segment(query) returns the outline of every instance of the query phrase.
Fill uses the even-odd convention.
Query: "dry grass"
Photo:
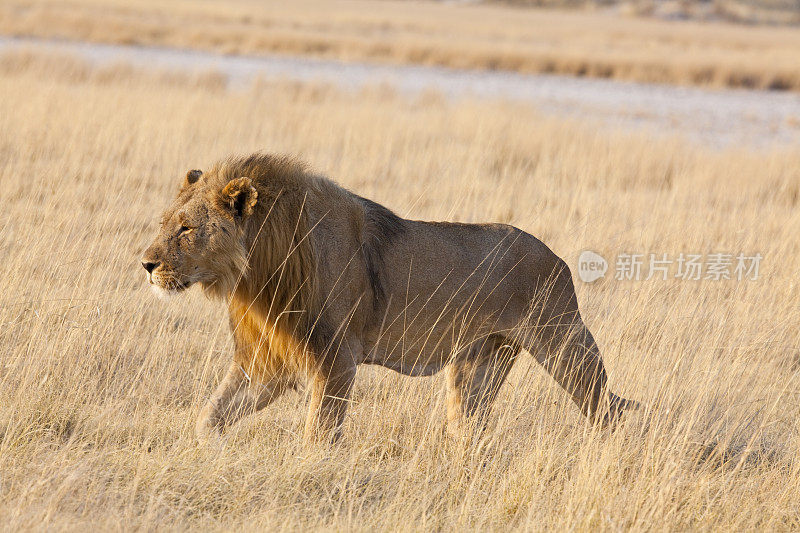
[[[800,35],[795,28],[755,27],[625,18],[606,13],[566,12],[489,6],[366,0],[275,2],[248,0],[195,2],[187,0],[163,1],[91,0],[5,0],[0,7],[0,33],[128,44],[175,46],[242,54],[274,53],[308,55],[338,59],[438,65],[457,68],[493,69],[532,73],[547,73],[693,85],[800,90]]]
[[[792,0],[621,0],[488,0],[486,1],[521,7],[544,7],[581,8],[614,10],[629,15],[656,17],[671,20],[697,20],[718,22],[723,21],[748,24],[792,25],[800,23],[800,6]]]
[[[409,101],[378,89],[351,96],[325,87],[262,83],[243,93],[228,93],[211,83],[118,71],[101,75],[64,61],[57,77],[37,61],[4,59],[0,83],[0,375],[0,522],[8,529],[327,529],[331,530],[530,529],[786,530],[800,528],[800,436],[800,339],[798,301],[800,159],[796,153],[709,152],[542,119],[524,106],[447,101],[431,96]],[[353,189],[414,218],[506,221],[538,235],[572,264],[579,250],[665,252],[759,251],[764,257],[761,280],[747,282],[679,281],[605,282],[577,286],[585,315],[601,345],[615,390],[650,405],[613,434],[590,429],[551,379],[526,359],[515,369],[498,402],[495,418],[484,446],[458,446],[442,436],[443,412],[439,378],[404,378],[385,369],[362,368],[342,443],[331,449],[302,447],[297,434],[302,422],[302,397],[293,394],[235,428],[224,443],[199,448],[192,436],[193,420],[232,353],[222,309],[197,293],[163,306],[152,299],[137,261],[184,172],[225,155],[258,149],[296,153]]]

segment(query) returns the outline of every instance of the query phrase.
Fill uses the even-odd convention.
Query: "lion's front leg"
[[[328,375],[318,375],[311,378],[309,383],[310,399],[309,408],[305,424],[304,437],[305,442],[335,442],[340,437],[342,425],[348,405],[356,372],[355,365],[353,367]]]
[[[196,424],[196,436],[202,441],[222,433],[224,429],[244,417],[266,407],[286,390],[285,383],[277,381],[267,384],[251,384],[248,378],[237,363],[231,363],[226,376],[206,403],[201,411]]]
[[[340,437],[342,424],[346,413],[356,375],[357,363],[360,359],[360,344],[356,341],[342,342],[335,354],[331,356],[328,362],[324,363],[318,368],[313,370],[308,377],[308,390],[310,394],[309,408],[305,424],[304,437],[305,442],[335,442]]]

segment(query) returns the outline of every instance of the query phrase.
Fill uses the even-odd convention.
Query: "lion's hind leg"
[[[637,408],[637,402],[624,399],[609,391],[607,374],[597,345],[591,333],[582,320],[576,309],[563,314],[535,327],[535,333],[521,343],[568,394],[581,411],[589,420],[604,425],[615,425],[621,417],[623,411]]]
[[[448,433],[454,436],[468,436],[473,433],[482,431],[486,425],[490,409],[519,352],[518,348],[507,343],[503,337],[493,335],[475,342],[456,356],[446,369],[447,387],[447,401]]]

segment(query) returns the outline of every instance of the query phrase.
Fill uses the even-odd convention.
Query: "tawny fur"
[[[288,388],[304,383],[312,395],[305,434],[338,433],[358,364],[377,364],[411,375],[428,375],[448,367],[448,413],[453,428],[473,419],[483,419],[518,352],[524,349],[534,354],[588,417],[614,421],[626,402],[607,391],[607,379],[596,344],[580,318],[571,277],[565,264],[537,239],[512,226],[421,222],[400,218],[385,207],[351,193],[288,157],[257,154],[224,160],[205,173],[190,170],[173,205],[163,215],[161,232],[144,256],[150,282],[167,290],[180,291],[199,282],[209,295],[227,300],[236,350],[230,371],[200,416],[198,433],[218,432],[248,412],[260,409]]]

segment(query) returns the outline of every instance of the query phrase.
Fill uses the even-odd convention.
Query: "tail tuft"
[[[638,410],[643,408],[645,406],[643,404],[637,401],[623,398],[612,393],[611,394],[611,404],[620,410]]]
[[[623,398],[612,393],[610,393],[610,401],[609,410],[606,414],[603,421],[603,426],[609,426],[613,429],[619,422],[624,412],[628,410],[637,410],[642,408],[644,406],[639,402]]]

